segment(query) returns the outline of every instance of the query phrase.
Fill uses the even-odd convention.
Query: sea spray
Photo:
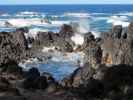
[[[91,33],[96,37],[100,37],[100,33],[97,31],[91,31],[90,26],[90,19],[86,18],[82,19],[84,18],[81,19],[77,22],[76,23],[72,23],[73,31],[74,29],[75,35],[70,39],[77,45],[82,45],[84,42],[84,35],[89,32],[93,32]]]

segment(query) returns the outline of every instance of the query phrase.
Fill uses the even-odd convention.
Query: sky
[[[8,5],[13,4],[133,4],[133,0],[0,0],[0,4]]]

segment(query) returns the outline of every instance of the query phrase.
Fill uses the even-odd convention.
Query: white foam
[[[86,18],[91,17],[90,14],[86,13],[76,13],[72,12],[74,13],[66,13],[63,15],[73,17]]]
[[[20,12],[20,14],[25,15],[35,15],[39,13],[36,12],[24,11],[25,12]]]
[[[91,31],[91,32],[95,37],[96,38],[100,37],[101,33],[100,35],[100,32],[96,31]]]
[[[55,50],[55,49],[54,45],[53,47],[43,47],[42,52],[49,52],[51,50]]]
[[[75,33],[84,34],[90,31],[90,27],[89,20],[85,18],[86,19],[81,19],[77,22],[71,24],[75,32]]]
[[[70,21],[60,21],[56,20],[58,21],[51,21],[51,24],[54,26],[62,26],[64,24],[70,24]]]
[[[84,36],[79,34],[75,34],[75,35],[71,37],[71,40],[77,45],[82,45],[84,41]]]
[[[129,16],[133,16],[133,12],[122,12],[124,13],[119,13],[115,15],[120,15]]]
[[[10,16],[8,13],[5,13],[0,15],[1,16],[5,17]]]
[[[24,27],[34,25],[39,25],[37,24],[42,25],[48,25],[49,23],[45,20],[43,20],[39,18],[35,18],[27,19],[20,18],[18,19],[12,19],[8,20],[8,24],[9,23],[15,27]]]
[[[72,53],[64,53],[66,54],[60,53],[54,53],[56,54],[52,56],[51,60],[55,62],[72,62],[78,64],[83,64],[84,62],[84,53],[82,52],[74,52]]]
[[[28,35],[25,37],[31,37],[36,38],[36,37],[39,31],[40,32],[46,32],[50,31],[46,29],[34,28],[32,29],[31,30],[30,28],[29,33],[25,33]]]
[[[107,23],[112,23],[114,25],[122,25],[124,27],[129,27],[127,26],[131,23],[128,22],[128,17],[126,16],[111,16],[107,21]]]
[[[27,21],[24,19],[10,19],[12,20],[8,20],[8,24],[9,23],[15,27],[21,27],[30,26],[31,24]]]
[[[108,20],[110,18],[108,17],[93,17],[92,19],[95,21],[104,20]]]

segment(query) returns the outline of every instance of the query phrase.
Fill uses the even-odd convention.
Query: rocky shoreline
[[[84,41],[82,45],[76,45],[74,41],[71,39],[74,35],[74,31],[71,25],[63,25],[59,33],[47,32],[39,32],[36,37],[32,37],[28,36],[28,28],[20,28],[13,32],[1,32],[0,35],[0,95],[0,99],[3,100],[129,100],[133,99],[132,95],[133,93],[133,80],[132,82],[133,74],[133,58],[132,60],[133,52],[133,23],[129,23],[131,24],[126,29],[119,25],[117,26],[113,26],[112,30],[108,32],[101,33],[101,37],[97,38],[96,39],[92,32],[84,33]],[[53,50],[49,49],[48,52],[52,52],[55,50],[59,52],[66,53],[78,52],[82,52],[85,54],[84,58],[84,62],[83,66],[78,68],[68,77],[62,80],[61,84],[55,80],[51,74],[47,73],[40,74],[37,68],[34,67],[27,71],[25,71],[19,66],[19,62],[26,59],[32,58],[36,58],[40,61],[44,61],[51,58],[50,56],[41,55],[43,54],[42,48],[47,47],[52,47],[54,46]]]

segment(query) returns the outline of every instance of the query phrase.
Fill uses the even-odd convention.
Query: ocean
[[[17,28],[22,27],[28,27],[30,35],[33,35],[33,38],[37,33],[38,31],[42,31],[44,32],[49,31],[58,32],[63,24],[69,24],[73,26],[74,29],[80,33],[85,33],[89,31],[93,33],[96,37],[98,37],[100,33],[105,32],[111,30],[112,25],[122,25],[123,27],[127,27],[133,19],[133,5],[0,5],[0,31],[5,31],[10,32],[8,31],[13,31]],[[49,61],[48,63],[43,63],[40,64],[38,63],[26,65],[31,67],[28,68],[35,66],[38,67],[40,71],[44,72],[45,71],[51,73],[56,80],[61,80],[65,77],[70,75],[78,66],[72,63],[82,59],[80,54],[67,54],[70,56],[67,58],[64,57],[63,54],[59,54],[59,56],[56,52],[54,55],[55,56],[53,61]]]
[[[0,30],[3,31],[10,31],[18,27],[26,26],[26,25],[32,29],[34,29],[33,31],[41,30],[41,31],[45,29],[45,31],[55,31],[57,32],[62,24],[68,24],[77,22],[78,23],[85,28],[83,30],[92,31],[96,33],[99,32],[103,32],[108,30],[111,28],[112,24],[116,25],[118,24],[122,24],[125,28],[129,23],[129,22],[133,20],[133,5],[0,5]],[[45,23],[41,23],[41,22],[46,19],[48,20],[50,24]]]

